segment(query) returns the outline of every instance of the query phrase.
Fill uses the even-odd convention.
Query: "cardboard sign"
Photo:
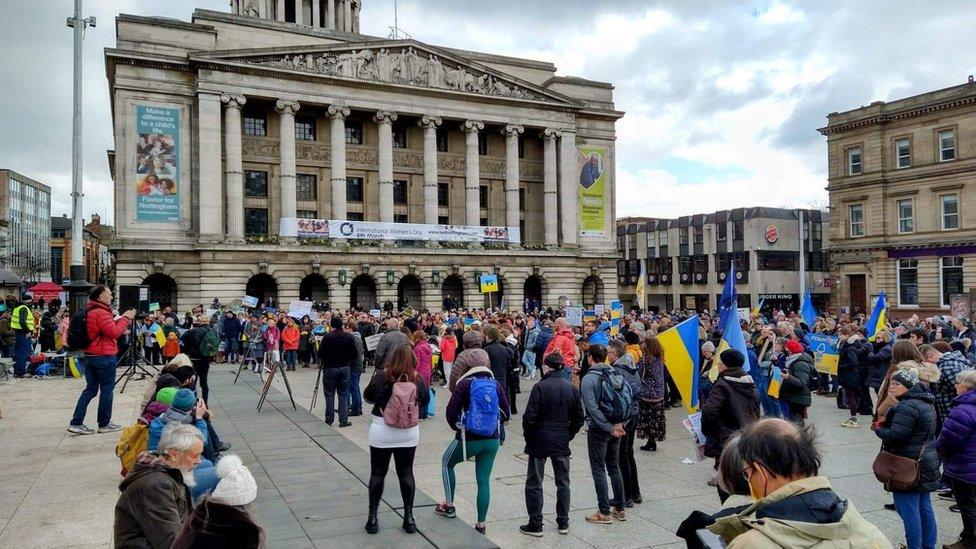
[[[743,308],[737,308],[738,318],[742,321],[749,322],[751,315],[751,310],[747,307]]]
[[[258,298],[253,296],[249,296],[245,295],[241,303],[246,307],[252,308],[257,307],[258,303]]]
[[[497,274],[482,274],[480,278],[480,287],[481,293],[490,293],[499,291],[499,283]]]
[[[594,311],[596,315],[600,315],[604,313],[606,309],[604,304],[596,304],[594,307]]]
[[[366,350],[371,351],[375,350],[380,340],[384,334],[377,334],[366,337],[364,341]]]
[[[371,315],[372,316],[376,318],[380,318],[382,314],[382,313],[380,309],[372,309],[369,311]]]
[[[149,310],[150,312],[154,312],[159,311],[160,307],[158,302],[154,302],[149,304]]]
[[[565,317],[567,322],[570,326],[574,326],[581,327],[583,324],[583,311],[582,307],[567,307],[565,310]]]
[[[290,303],[287,315],[294,318],[299,319],[307,315],[311,315],[313,303],[312,301],[307,301],[295,300]]]

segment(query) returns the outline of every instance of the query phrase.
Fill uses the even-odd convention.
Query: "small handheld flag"
[[[783,379],[782,372],[779,368],[773,367],[771,370],[771,375],[767,391],[768,395],[778,399]]]
[[[882,291],[879,296],[871,315],[865,327],[867,331],[868,340],[872,342],[876,339],[877,335],[885,328],[886,322],[886,294]]]

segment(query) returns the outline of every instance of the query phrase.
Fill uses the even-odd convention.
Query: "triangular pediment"
[[[412,40],[389,40],[351,44],[347,43],[318,46],[299,46],[207,52],[191,56],[192,61],[214,64],[233,65],[351,80],[489,96],[510,99],[542,102],[570,107],[582,106],[580,102],[450,52]]]

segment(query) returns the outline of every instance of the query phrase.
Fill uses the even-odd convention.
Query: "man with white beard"
[[[121,494],[115,509],[114,542],[116,548],[146,548],[165,549],[170,547],[192,507],[192,501],[189,487],[194,485],[193,470],[200,462],[203,449],[203,439],[200,431],[194,425],[170,424],[163,432],[156,452],[144,452],[138,456],[132,469],[120,484]]]

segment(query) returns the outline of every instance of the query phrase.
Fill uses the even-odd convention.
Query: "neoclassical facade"
[[[615,122],[624,114],[614,109],[611,84],[557,75],[551,63],[439,47],[412,40],[391,40],[359,34],[359,0],[239,0],[231,3],[231,14],[197,9],[190,23],[169,19],[120,15],[117,19],[117,46],[105,52],[115,126],[115,149],[109,155],[115,187],[117,283],[149,285],[155,301],[183,309],[218,298],[225,303],[244,296],[273,297],[282,304],[294,299],[327,299],[335,307],[370,306],[390,300],[402,306],[438,308],[447,296],[470,307],[488,304],[475,282],[481,273],[498,273],[501,289],[491,300],[515,307],[528,297],[545,305],[605,303],[615,298]],[[279,235],[282,220],[297,219],[508,228],[520,238],[503,244],[424,241],[376,241]]]

